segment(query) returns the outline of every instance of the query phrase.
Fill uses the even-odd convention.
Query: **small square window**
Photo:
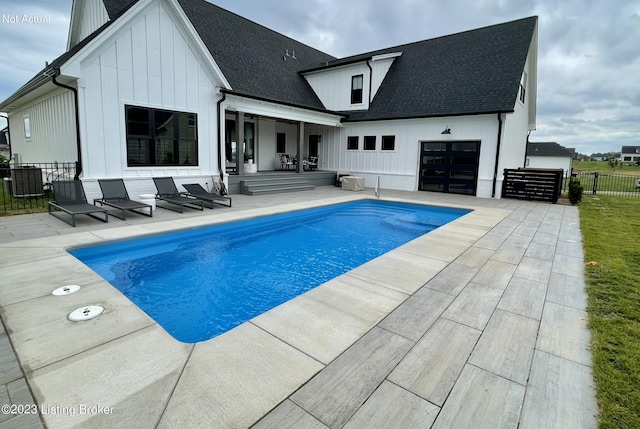
[[[359,150],[359,137],[357,136],[349,136],[347,142],[347,150]]]
[[[364,139],[364,150],[369,151],[377,150],[376,149],[376,136],[365,136]]]
[[[386,151],[391,151],[395,150],[395,136],[382,136],[381,150]]]

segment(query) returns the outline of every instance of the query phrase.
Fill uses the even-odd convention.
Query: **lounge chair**
[[[211,204],[211,208],[213,208],[213,203],[219,204],[219,205],[227,207],[231,207],[231,197],[226,197],[222,195],[209,192],[205,189],[198,183],[190,183],[185,185],[181,185],[187,190],[187,196],[196,198],[203,201]],[[222,201],[226,201],[230,204],[223,204]]]
[[[80,180],[74,180],[72,181],[52,181],[54,193],[54,201],[48,202],[48,210],[50,214],[69,224],[74,228],[76,225],[76,215],[85,214],[107,223],[108,221],[108,210],[88,203]],[[63,211],[71,216],[71,220],[66,219],[55,212],[58,210]],[[100,213],[104,215],[103,219],[93,213]]]
[[[182,213],[185,206],[185,207],[204,209],[203,201],[192,197],[188,197],[178,192],[176,185],[172,177],[160,177],[156,178],[153,178],[157,190],[156,199],[163,202],[170,204],[170,206],[157,206]],[[176,206],[180,208],[171,207]]]
[[[105,205],[117,209],[118,211],[111,211],[109,214],[126,221],[126,211],[130,211],[151,217],[153,214],[153,207],[148,204],[136,201],[130,199],[123,180],[121,179],[106,179],[102,180],[97,180],[101,189],[103,197],[94,199],[94,204]]]

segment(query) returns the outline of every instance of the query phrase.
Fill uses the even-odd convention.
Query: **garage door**
[[[419,190],[472,195],[476,195],[480,141],[465,141],[463,142],[421,142],[421,160]]]

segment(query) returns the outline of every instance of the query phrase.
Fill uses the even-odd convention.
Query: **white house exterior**
[[[563,169],[566,177],[571,171],[573,154],[564,147],[554,142],[530,142],[527,148],[527,154],[525,166],[531,168]]]
[[[22,163],[78,161],[88,198],[98,194],[97,178],[124,177],[132,194],[154,192],[151,176],[173,176],[178,181],[210,181],[212,177],[227,180],[229,174],[245,175],[243,163],[250,158],[261,172],[279,169],[278,154],[287,153],[302,158],[317,156],[321,170],[346,171],[365,177],[367,186],[373,186],[379,176],[383,188],[413,191],[428,190],[463,193],[486,197],[499,197],[503,169],[523,166],[527,136],[536,123],[537,21],[535,17],[342,59],[337,59],[201,0],[138,0],[123,8],[118,0],[74,0],[67,51],[0,105],[0,110],[8,112],[13,151]],[[422,75],[406,75],[421,57],[420,51],[444,47],[452,51],[450,68],[439,72],[443,78],[461,70],[459,90],[445,91]],[[464,77],[477,74],[455,63],[455,57],[478,47],[488,52],[477,65],[478,75],[491,72],[502,78],[500,85]],[[512,34],[508,47],[496,45],[496,34]],[[438,75],[433,65],[425,62],[418,67],[426,75]],[[474,87],[480,95],[473,99]],[[243,140],[235,137],[243,130]]]
[[[622,162],[640,162],[640,146],[622,146],[621,151],[621,158],[620,158]]]

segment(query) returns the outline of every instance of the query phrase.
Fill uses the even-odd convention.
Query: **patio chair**
[[[102,192],[103,198],[94,199],[94,204],[105,205],[119,210],[115,212],[110,212],[110,214],[122,220],[126,220],[126,211],[130,211],[151,217],[153,216],[153,207],[148,204],[136,201],[130,199],[123,180],[121,179],[99,179],[98,182]]]
[[[288,155],[284,154],[280,154],[280,158],[281,168],[283,170],[288,170],[294,166],[294,162],[293,161]]]
[[[196,208],[202,210],[204,209],[203,201],[192,197],[188,197],[178,192],[176,185],[172,177],[158,177],[153,179],[157,189],[156,200],[168,203],[169,206],[157,206],[182,213],[185,207]],[[173,206],[177,206],[177,208],[171,207]]]
[[[53,181],[52,184],[54,192],[54,201],[48,202],[48,213],[69,224],[74,228],[76,225],[76,215],[85,214],[107,223],[108,221],[108,210],[88,203],[80,180],[74,180],[72,181]],[[56,212],[59,210],[71,215],[70,221]],[[104,215],[103,219],[93,213],[100,213]]]
[[[187,190],[187,196],[193,197],[203,201],[211,204],[211,208],[213,209],[215,203],[219,205],[227,207],[231,207],[232,201],[230,197],[221,195],[216,193],[210,193],[199,184],[185,184],[181,185]],[[228,204],[223,204],[224,201],[228,202]]]

